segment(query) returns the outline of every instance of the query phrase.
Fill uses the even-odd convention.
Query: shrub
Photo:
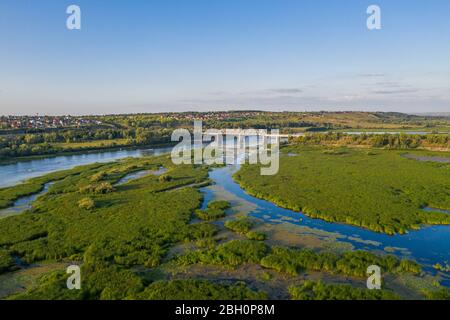
[[[436,290],[425,290],[425,295],[426,299],[431,300],[450,300],[450,291],[449,289],[444,287],[441,287]]]
[[[173,180],[173,177],[169,175],[162,175],[157,179],[161,182],[169,182]]]
[[[254,231],[250,231],[246,233],[246,237],[250,240],[263,241],[266,239],[266,234],[265,234],[261,232]]]
[[[1,249],[0,250],[0,274],[15,269],[15,264],[14,259],[13,259],[8,251]]]
[[[247,218],[239,218],[241,219],[227,221],[225,224],[225,227],[233,231],[238,233],[245,234],[250,231],[250,230],[253,226],[253,223]]]
[[[198,218],[203,220],[210,221],[219,219],[225,217],[225,213],[224,210],[218,209],[213,209],[209,208],[206,210],[196,210],[195,213]]]
[[[204,238],[196,241],[196,243],[197,247],[201,248],[210,249],[214,248],[216,245],[216,241],[212,238]]]
[[[104,182],[97,184],[93,184],[81,187],[80,187],[79,191],[80,193],[89,194],[105,194],[110,193],[115,191],[114,187],[108,182]]]
[[[160,280],[162,281],[157,281],[148,286],[143,292],[138,295],[137,299],[155,300],[224,300],[256,300],[267,299],[267,295],[263,292],[255,292],[246,287],[244,283],[239,282],[231,285],[225,284],[218,284],[203,280]]]
[[[100,194],[105,194],[113,192],[115,190],[113,186],[110,183],[106,182],[101,182],[95,189],[95,193]]]
[[[102,171],[103,172],[99,172],[91,176],[90,181],[93,182],[99,182],[99,181],[104,179],[108,176],[107,175],[106,173]]]
[[[213,201],[208,204],[208,208],[211,209],[226,210],[230,208],[231,206],[231,204],[227,201]]]
[[[217,233],[218,229],[215,225],[205,222],[200,222],[202,223],[193,224],[189,226],[188,236],[188,240],[197,240],[206,238],[210,238],[214,236]]]
[[[349,285],[337,284],[326,284],[321,281],[312,281],[308,280],[299,286],[292,286],[289,288],[289,292],[293,300],[396,300],[400,298],[392,292],[384,290],[372,290],[360,288],[355,288]]]
[[[177,263],[180,265],[187,265],[199,263],[209,265],[214,265],[227,266],[232,268],[245,263],[260,263],[261,259],[266,255],[269,249],[264,243],[246,240],[232,240],[220,245],[213,249],[207,250],[197,250],[181,256],[177,258]]]
[[[79,208],[87,210],[91,210],[95,208],[96,205],[94,200],[90,198],[82,198],[78,203]]]
[[[409,273],[416,274],[420,272],[420,266],[412,261],[398,259],[394,256],[388,255],[376,255],[372,253],[364,251],[352,251],[346,252],[341,255],[328,252],[321,252],[319,253],[309,249],[292,249],[280,247],[274,247],[271,254],[265,257],[261,261],[261,266],[281,272],[284,272],[293,275],[297,275],[301,270],[320,271],[324,271],[358,277],[366,277],[367,267],[371,265],[378,265],[384,272],[397,273]]]

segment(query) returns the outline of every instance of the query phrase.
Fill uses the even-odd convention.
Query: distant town
[[[90,125],[99,125],[103,123],[99,120],[82,117],[62,116],[0,116],[0,129],[42,129],[53,128],[74,127],[78,127]]]
[[[0,129],[40,129],[63,128],[72,128],[101,125],[108,125],[104,122],[105,117],[113,117],[122,116],[126,117],[147,116],[155,117],[157,119],[173,120],[177,121],[212,120],[220,121],[246,119],[251,119],[255,117],[262,116],[270,117],[274,116],[278,117],[283,114],[287,115],[291,114],[298,117],[312,115],[316,117],[322,117],[328,113],[326,112],[276,112],[249,110],[243,111],[221,111],[199,112],[178,112],[156,113],[131,114],[113,115],[99,115],[77,116],[65,115],[61,116],[39,115],[28,115],[14,116],[10,115],[6,116],[0,116]],[[352,114],[353,112],[347,112],[335,112],[335,114]]]
[[[80,127],[105,124],[100,118],[105,116],[73,116],[69,115],[61,116],[33,115],[35,116],[25,115],[23,116],[0,116],[0,129],[40,129]],[[146,114],[144,115],[153,115],[153,116],[170,120],[224,120],[240,117],[248,117],[257,116],[263,114],[271,114],[263,111],[221,111],[219,112],[190,112],[168,113]],[[139,116],[141,114],[135,114],[135,116]]]
[[[58,116],[42,115],[6,115],[0,116],[0,130],[21,130],[75,128],[97,127],[114,128],[126,127],[134,122],[146,123],[144,127],[150,124],[187,124],[199,119],[205,122],[236,124],[246,122],[251,122],[255,125],[259,121],[266,123],[274,123],[279,120],[284,126],[294,127],[317,126],[311,123],[320,123],[324,126],[329,127],[335,126],[348,128],[358,124],[363,126],[363,122],[368,122],[363,127],[370,127],[377,122],[388,123],[409,122],[409,125],[421,126],[425,122],[430,120],[445,126],[448,122],[448,114],[430,115],[415,115],[390,112],[358,112],[346,111],[328,112],[324,111],[312,112],[282,112],[247,110],[240,111],[178,112],[103,115],[88,115],[80,116],[62,115]]]

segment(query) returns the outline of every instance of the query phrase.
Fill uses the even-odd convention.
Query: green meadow
[[[363,150],[346,148],[335,148],[290,146],[283,149],[280,159],[280,172],[273,176],[261,176],[257,165],[244,165],[233,177],[251,195],[270,201],[280,206],[296,211],[301,211],[311,217],[333,222],[339,222],[363,227],[378,232],[390,234],[404,233],[409,230],[418,229],[423,225],[442,224],[450,224],[450,215],[442,212],[432,212],[421,210],[426,207],[450,210],[450,163],[440,163],[410,159],[402,155],[408,151],[400,151],[376,149]],[[414,154],[427,155],[431,153],[415,151]],[[445,153],[439,155],[444,158]]]

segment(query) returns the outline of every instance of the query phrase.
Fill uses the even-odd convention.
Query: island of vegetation
[[[404,157],[404,151],[373,149],[337,148],[294,144],[284,148],[280,160],[280,172],[273,176],[261,176],[257,165],[244,165],[234,176],[237,182],[251,195],[270,201],[282,207],[306,214],[311,217],[333,222],[339,222],[359,226],[378,232],[390,234],[405,233],[409,230],[419,229],[421,225],[442,224],[450,224],[450,215],[443,212],[422,210],[427,207],[446,210],[450,209],[449,185],[450,187],[449,163],[424,162]],[[445,157],[445,152],[439,155]]]

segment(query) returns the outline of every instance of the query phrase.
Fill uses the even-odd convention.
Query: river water
[[[417,231],[411,231],[404,235],[396,235],[392,236],[374,232],[358,227],[337,223],[332,223],[317,219],[312,219],[301,213],[281,208],[267,201],[250,196],[232,179],[232,174],[237,170],[237,166],[228,166],[221,168],[215,169],[210,172],[210,178],[222,189],[238,198],[251,203],[256,207],[248,214],[271,224],[288,223],[327,233],[337,234],[339,241],[351,243],[355,248],[376,251],[389,251],[399,256],[406,256],[415,259],[420,263],[426,266],[426,270],[433,272],[429,265],[437,263],[445,264],[446,261],[450,262],[450,226],[425,226]],[[0,165],[0,187],[15,185],[24,180],[51,172],[70,168],[80,165],[98,162],[106,162],[128,157],[136,157],[161,154],[170,152],[171,148],[124,150],[47,158],[4,165]],[[21,204],[23,208],[27,209],[36,196],[26,197],[15,202]],[[202,188],[206,202],[214,196],[209,188]],[[450,280],[445,277],[442,284],[450,286]]]
[[[18,162],[18,163],[4,165],[0,165],[0,188],[14,185],[22,181],[35,177],[41,176],[48,173],[60,170],[70,169],[76,166],[89,164],[97,162],[108,162],[123,158],[155,155],[159,155],[165,153],[170,152],[173,148],[156,148],[154,149],[120,150],[94,153],[79,154],[64,156],[60,156],[31,160]]]

